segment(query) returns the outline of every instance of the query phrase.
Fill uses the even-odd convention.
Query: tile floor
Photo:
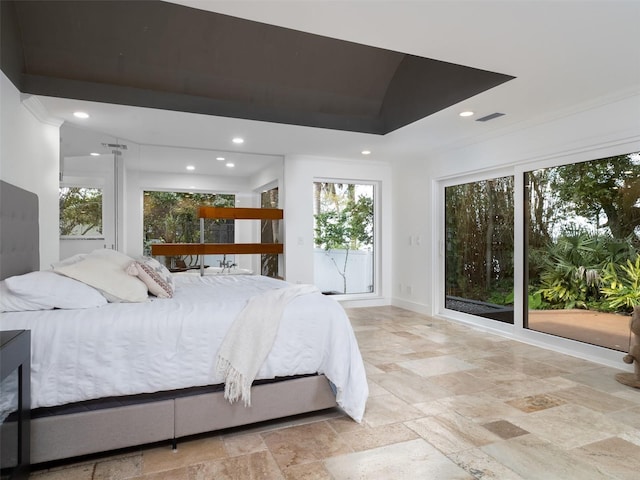
[[[545,480],[640,479],[640,391],[616,383],[614,369],[393,307],[348,309],[367,366],[370,396],[364,421],[360,426],[336,410],[179,442],[177,453],[163,445],[32,472],[32,480],[142,479],[146,480],[263,479],[440,479],[444,480],[469,479],[541,479]]]

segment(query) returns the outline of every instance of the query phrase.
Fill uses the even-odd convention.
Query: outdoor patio
[[[547,333],[624,352],[628,352],[629,338],[629,328],[631,316],[625,315],[575,309],[567,310],[529,310],[529,328],[533,330]]]

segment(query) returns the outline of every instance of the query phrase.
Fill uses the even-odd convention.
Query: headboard
[[[39,217],[38,198],[36,194],[0,180],[0,279],[22,274],[40,269],[39,248]]]

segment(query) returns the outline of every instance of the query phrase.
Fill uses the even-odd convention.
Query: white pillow
[[[150,293],[160,298],[170,298],[173,296],[174,288],[173,278],[168,269],[155,259],[150,257],[139,257],[136,261],[131,263],[127,270],[127,274],[136,276],[145,283]]]
[[[143,302],[148,300],[148,293],[147,286],[136,277],[128,275],[125,270],[130,263],[134,260],[121,253],[105,249],[103,250],[96,250],[80,261],[72,264],[56,268],[54,271],[82,282],[97,289],[111,302]]]
[[[97,290],[75,280],[57,274],[51,271],[37,271],[8,278],[4,281],[10,293],[22,300],[34,305],[41,305],[43,309],[59,308],[64,309],[80,309],[96,307],[106,304],[106,300]],[[15,298],[9,301],[16,301]]]
[[[29,301],[28,299],[24,299],[12,293],[8,288],[5,281],[0,281],[0,312],[16,312],[42,310],[49,310],[53,308]]]

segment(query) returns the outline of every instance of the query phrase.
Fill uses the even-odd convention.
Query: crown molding
[[[64,122],[64,120],[51,116],[46,108],[35,95],[20,93],[21,102],[30,113],[42,123],[60,128]]]

